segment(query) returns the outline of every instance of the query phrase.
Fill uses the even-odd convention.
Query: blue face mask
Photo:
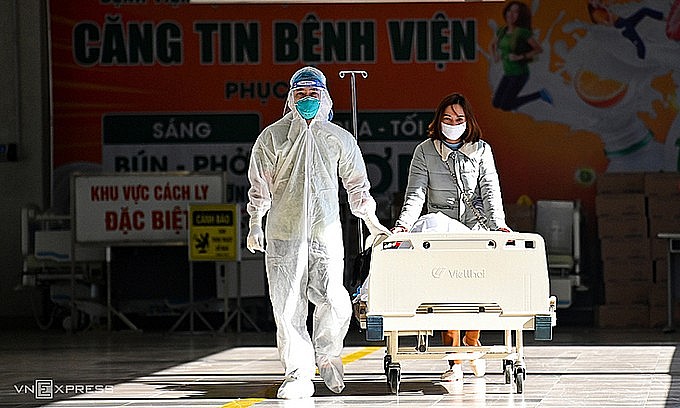
[[[320,105],[320,100],[311,96],[307,96],[302,98],[295,103],[295,106],[297,110],[304,119],[309,120],[315,117],[319,109]]]

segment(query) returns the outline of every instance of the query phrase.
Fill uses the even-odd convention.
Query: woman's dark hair
[[[517,20],[515,24],[516,26],[531,30],[532,22],[532,17],[531,12],[529,8],[525,3],[518,1],[509,1],[503,10],[503,16],[505,19],[505,16],[510,7],[514,5],[517,5],[519,9],[519,14]]]
[[[428,126],[428,137],[437,140],[444,140],[445,138],[441,131],[441,125],[443,114],[447,107],[458,104],[462,107],[467,122],[466,130],[462,137],[463,143],[471,143],[479,141],[482,135],[482,132],[473,113],[471,106],[463,95],[459,93],[453,93],[444,97],[439,104],[435,112],[434,118]]]

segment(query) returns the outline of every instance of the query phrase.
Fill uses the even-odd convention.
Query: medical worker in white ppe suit
[[[370,186],[361,152],[352,134],[329,121],[332,105],[324,74],[314,67],[303,67],[292,76],[284,116],[263,130],[253,146],[248,173],[250,184],[248,210],[250,217],[247,246],[250,251],[264,251],[271,303],[277,328],[277,342],[280,358],[285,370],[285,379],[277,394],[278,398],[291,399],[312,397],[314,390],[313,379],[317,366],[327,388],[339,394],[344,388],[341,354],[352,311],[349,294],[343,285],[344,253],[339,213],[338,176],[347,192],[351,212],[363,220],[371,234],[389,233],[388,229],[380,224],[375,214],[376,203],[369,193]],[[315,305],[311,339],[307,329],[308,301]],[[264,215],[266,232],[262,228]]]

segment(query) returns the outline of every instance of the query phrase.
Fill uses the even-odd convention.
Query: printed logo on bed
[[[434,278],[469,279],[482,279],[486,278],[486,269],[472,269],[474,268],[466,269],[452,269],[445,267],[437,267],[433,268],[431,273]]]

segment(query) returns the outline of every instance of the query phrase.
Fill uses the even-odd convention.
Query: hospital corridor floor
[[[665,333],[660,329],[621,330],[558,326],[554,329],[552,341],[534,341],[531,332],[524,332],[526,373],[522,394],[518,394],[514,383],[506,384],[501,360],[488,360],[486,376],[477,379],[465,365],[463,381],[443,383],[438,378],[448,365],[444,360],[411,360],[402,362],[399,393],[391,393],[384,370],[385,343],[366,342],[361,332],[352,329],[346,340],[343,354],[346,388],[341,394],[332,394],[317,375],[314,380],[315,396],[301,400],[277,400],[276,392],[283,379],[282,367],[278,359],[274,333],[155,333],[123,331],[92,331],[74,334],[26,330],[5,330],[0,333],[0,407],[168,407],[253,408],[276,407],[306,408],[339,407],[528,407],[680,407],[680,332]],[[502,332],[482,332],[484,344],[502,344]]]

